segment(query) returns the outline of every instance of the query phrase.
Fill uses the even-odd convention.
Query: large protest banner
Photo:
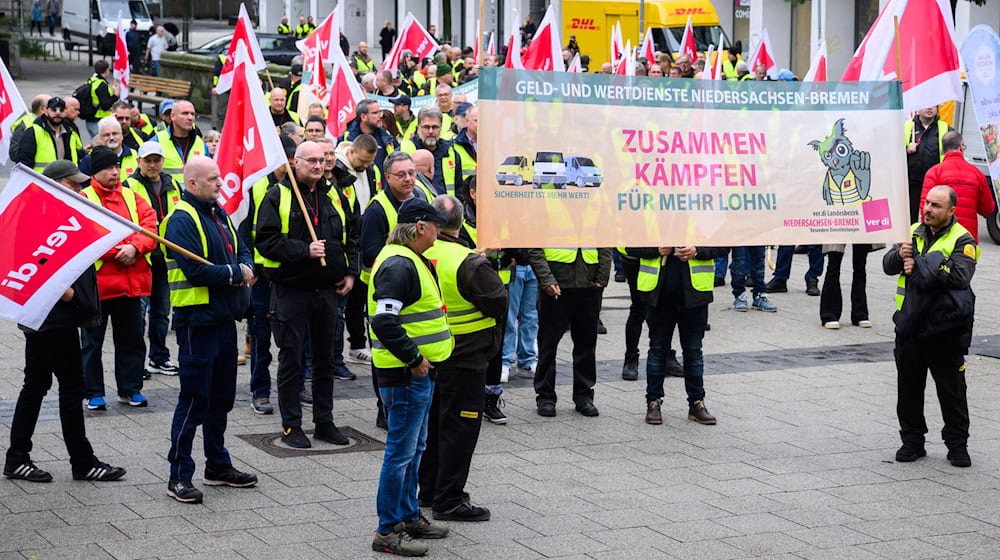
[[[480,126],[477,191],[479,244],[484,247],[671,246],[692,245],[722,246],[812,243],[870,243],[902,241],[908,238],[907,184],[900,85],[892,82],[864,83],[736,82],[483,69],[480,78]]]

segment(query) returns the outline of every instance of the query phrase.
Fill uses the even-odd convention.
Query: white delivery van
[[[63,0],[62,30],[65,41],[88,42],[92,40],[98,52],[103,55],[114,55],[116,18],[121,17],[127,30],[129,22],[134,18],[137,22],[137,28],[142,35],[143,48],[151,32],[152,22],[145,0]]]
[[[566,165],[562,152],[546,151],[540,151],[536,153],[533,174],[533,184],[534,188],[542,188],[547,185],[551,185],[558,189],[565,189],[566,185]]]

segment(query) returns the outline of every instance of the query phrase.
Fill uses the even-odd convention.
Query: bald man
[[[418,149],[411,155],[417,171],[417,188],[422,186],[428,195],[428,200],[433,200],[434,196],[433,193],[434,165],[435,162],[433,153],[425,149]]]
[[[313,373],[312,379],[314,438],[334,445],[346,445],[350,440],[335,427],[332,414],[334,376],[331,355],[336,324],[339,319],[338,298],[349,294],[353,287],[359,261],[358,234],[360,227],[358,214],[344,210],[352,207],[344,195],[324,179],[325,159],[323,144],[305,140],[296,149],[293,170],[305,209],[296,202],[290,177],[286,177],[269,188],[259,206],[256,228],[255,247],[264,259],[264,274],[273,284],[271,303],[274,339],[279,348],[277,379],[279,407],[282,418],[282,441],[292,448],[309,448],[312,444],[302,429],[299,376],[302,366],[302,349],[308,335],[312,351]],[[306,220],[312,223],[316,236],[315,240],[308,232]]]
[[[204,472],[205,484],[244,488],[257,484],[257,475],[242,472],[234,468],[224,442],[227,416],[235,401],[237,344],[236,321],[242,317],[249,297],[249,288],[255,281],[250,248],[241,242],[226,212],[217,202],[222,184],[219,167],[208,157],[197,155],[189,159],[184,169],[185,190],[165,225],[165,238],[198,255],[207,255],[208,265],[195,261],[168,247],[166,253],[170,283],[177,288],[170,291],[170,302],[174,309],[173,327],[177,334],[180,390],[171,428],[171,446],[167,456],[170,466],[168,494],[181,503],[200,503],[204,496],[192,483],[195,466],[191,453],[197,425],[202,425],[206,461]]]
[[[183,182],[183,171],[189,159],[198,156],[210,156],[203,140],[195,131],[196,112],[192,103],[185,100],[179,100],[172,105],[170,123],[165,129],[158,132],[151,140],[161,143],[164,157],[163,171],[170,175],[178,183]]]
[[[284,89],[277,87],[271,90],[269,98],[269,110],[275,127],[280,127],[284,124],[289,122],[299,124],[298,114],[288,110],[286,106],[287,95]]]

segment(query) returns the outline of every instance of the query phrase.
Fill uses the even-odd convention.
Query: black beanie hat
[[[97,146],[92,151],[90,155],[90,172],[92,175],[109,167],[120,165],[119,159],[116,153],[110,149],[104,146]]]

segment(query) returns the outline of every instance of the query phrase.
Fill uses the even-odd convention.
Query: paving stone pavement
[[[608,287],[602,317],[610,333],[599,338],[598,418],[584,418],[574,412],[568,395],[570,344],[561,347],[558,417],[537,417],[529,379],[514,376],[505,393],[508,426],[484,425],[468,488],[475,501],[492,509],[492,521],[476,524],[451,523],[452,536],[431,543],[431,558],[715,559],[858,560],[889,558],[1000,558],[1000,375],[1000,361],[976,354],[968,356],[972,469],[955,469],[948,464],[938,434],[941,421],[933,387],[927,388],[928,457],[911,464],[896,464],[895,375],[891,360],[893,279],[880,274],[880,254],[869,256],[869,297],[874,329],[823,330],[818,319],[818,299],[804,295],[805,256],[796,255],[789,293],[770,296],[780,309],[776,314],[732,312],[730,288],[716,288],[705,345],[707,403],[720,424],[705,427],[686,420],[682,380],[668,379],[664,426],[644,425],[644,383],[620,380],[627,292],[623,283]],[[277,417],[253,415],[247,403],[248,369],[240,369],[238,402],[230,417],[228,444],[237,467],[259,473],[259,486],[241,490],[206,487],[203,506],[179,505],[165,495],[169,424],[177,389],[177,378],[156,376],[145,385],[151,407],[137,410],[113,404],[107,413],[87,413],[87,428],[98,457],[130,469],[126,479],[115,483],[73,483],[51,396],[35,436],[34,460],[56,477],[49,485],[0,480],[0,560],[19,558],[124,559],[157,558],[251,559],[384,557],[370,551],[381,452],[313,453],[280,459],[236,436],[279,431]],[[973,284],[978,296],[975,351],[996,356],[1000,321],[997,316],[1000,249],[985,239],[982,262]],[[353,364],[359,380],[337,383],[336,422],[381,440],[385,434],[375,427],[369,374]],[[12,324],[0,323],[0,429],[6,432],[23,374],[23,338]],[[110,346],[104,362],[111,372]]]

